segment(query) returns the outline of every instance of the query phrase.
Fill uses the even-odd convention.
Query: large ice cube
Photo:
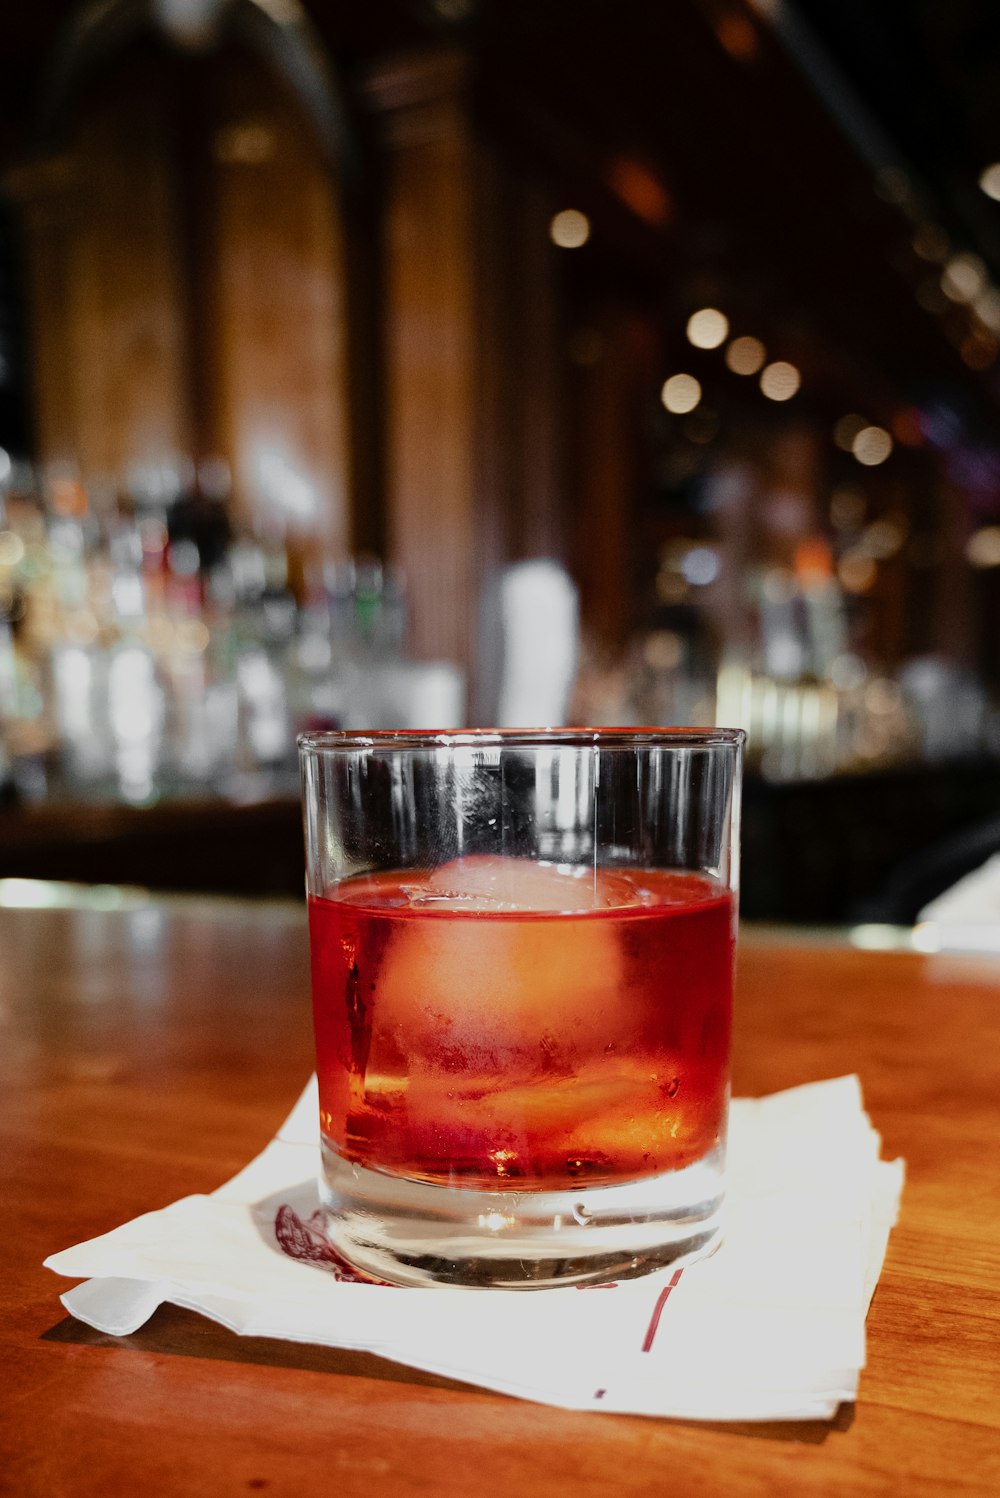
[[[623,961],[613,925],[597,913],[628,902],[628,887],[616,889],[615,876],[598,871],[596,888],[590,869],[585,879],[524,860],[480,857],[458,860],[437,870],[415,906],[415,918],[401,923],[386,951],[377,981],[374,1012],[376,1032],[394,1031],[397,1043],[414,1045],[424,1055],[438,1046],[468,1056],[471,1066],[484,1051],[516,1049],[523,1055],[549,1039],[568,1045],[593,1044],[597,1033],[614,1039],[616,1011],[621,999]]]
[[[455,908],[536,912],[578,912],[641,903],[628,873],[580,865],[557,864],[495,855],[476,855],[453,860],[437,868],[429,877],[426,888],[440,909],[446,900]]]

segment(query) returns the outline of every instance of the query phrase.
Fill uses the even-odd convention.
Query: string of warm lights
[[[1000,334],[1000,291],[991,283],[985,261],[971,252],[953,253],[947,233],[931,220],[917,225],[912,246],[918,258],[941,265],[940,277],[930,286],[923,282],[917,289],[918,300],[930,311],[941,313],[949,306],[967,307],[979,325],[961,342],[960,355],[969,367],[981,371],[989,368],[998,354],[994,333]],[[724,362],[729,372],[743,377],[757,376],[761,395],[774,403],[788,402],[799,392],[802,382],[800,369],[788,360],[767,361],[767,348],[759,338],[745,333],[730,339],[731,321],[721,309],[709,305],[692,312],[686,321],[686,338],[693,348],[706,352],[724,347]],[[834,444],[864,467],[878,467],[890,457],[896,444],[890,431],[855,412],[839,418],[832,432]],[[703,384],[691,373],[679,370],[663,381],[661,403],[671,415],[689,415],[702,404]],[[551,241],[560,249],[578,249],[589,243],[592,226],[586,213],[569,207],[554,214],[549,227]],[[1000,527],[976,531],[966,554],[971,566],[1000,566]],[[1000,161],[986,168],[979,179],[982,191],[1000,202],[1000,165]]]
[[[801,374],[797,366],[786,360],[766,361],[766,346],[756,337],[741,334],[726,345],[724,356],[726,367],[733,373],[744,376],[758,374],[761,393],[772,402],[782,403],[792,399],[801,387]],[[862,466],[873,467],[882,464],[892,454],[894,443],[889,431],[852,412],[839,420],[832,435],[836,445],[853,456]],[[726,342],[731,325],[725,313],[714,307],[704,307],[691,314],[686,325],[686,337],[693,347],[706,351],[718,348]],[[703,393],[700,381],[688,372],[677,372],[664,381],[661,392],[662,403],[669,413],[679,415],[688,414],[699,405]]]

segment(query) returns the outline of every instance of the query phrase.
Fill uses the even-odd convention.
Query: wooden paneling
[[[179,207],[172,163],[164,144],[169,135],[169,98],[154,69],[138,69],[95,98],[83,113],[72,149],[60,160],[13,177],[22,202],[38,452],[43,461],[71,463],[87,478],[125,475],[136,467],[175,463],[190,448],[184,373],[185,336],[175,248]]]
[[[216,69],[210,138],[209,198],[213,241],[210,306],[216,374],[215,447],[232,460],[236,509],[246,518],[277,515],[295,530],[320,532],[332,552],[348,550],[344,249],[333,181],[299,107],[258,62],[232,60]]]
[[[635,572],[633,552],[639,480],[640,428],[645,399],[654,382],[656,347],[650,323],[623,305],[607,304],[587,336],[593,341],[593,356],[578,370],[573,392],[572,420],[568,436],[571,478],[569,498],[575,571],[580,583],[583,619],[593,636],[603,646],[620,646],[636,622]]]
[[[474,679],[491,646],[481,639],[480,598],[489,596],[503,563],[523,556],[562,554],[559,373],[556,361],[558,313],[548,231],[549,205],[544,187],[512,169],[501,150],[484,136],[473,115],[467,64],[460,55],[435,52],[384,64],[370,75],[365,96],[378,121],[384,156],[387,511],[390,550],[409,578],[413,648],[418,656],[452,658],[472,669],[474,710],[489,711],[490,683]]]
[[[232,468],[236,519],[316,534],[327,552],[342,553],[350,546],[344,244],[335,180],[299,104],[260,59],[226,52],[201,68],[165,53],[124,58],[77,109],[72,144],[63,158],[12,174],[20,198],[30,296],[28,326],[35,372],[38,454],[43,462],[68,461],[87,481],[109,475],[126,488],[134,468],[222,455]]]
[[[477,379],[475,249],[475,150],[465,104],[466,74],[461,59],[435,56],[382,69],[369,83],[369,99],[381,113],[385,154],[385,289],[388,523],[390,552],[406,574],[410,600],[411,646],[417,658],[450,658],[468,665],[475,659],[476,506],[474,448],[476,433]]]

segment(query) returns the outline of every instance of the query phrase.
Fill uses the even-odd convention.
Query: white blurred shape
[[[553,561],[539,559],[516,564],[505,570],[500,587],[502,662],[497,726],[556,726],[564,722],[577,663],[579,616],[578,592],[564,569]]]
[[[153,660],[144,648],[127,646],[117,652],[111,662],[109,676],[109,716],[113,732],[118,742],[133,743],[146,741],[158,731],[162,709],[161,694],[156,680]]]
[[[281,444],[270,439],[262,439],[255,446],[253,461],[257,482],[258,494],[266,509],[275,509],[292,522],[307,522],[315,518],[319,510],[319,498],[315,484],[289,452],[283,449]]]
[[[437,730],[460,728],[465,724],[465,676],[459,667],[449,662],[388,662],[368,667],[352,687],[341,715],[346,729]]]
[[[681,571],[686,581],[695,586],[704,586],[712,583],[718,577],[721,565],[718,553],[710,547],[698,546],[688,551],[681,562]]]

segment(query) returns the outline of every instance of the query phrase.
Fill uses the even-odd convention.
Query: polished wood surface
[[[857,1069],[886,1153],[910,1162],[903,1208],[869,1318],[869,1358],[857,1405],[829,1426],[715,1426],[554,1410],[451,1384],[369,1357],[237,1337],[181,1311],[164,1310],[131,1339],[101,1336],[65,1317],[57,1296],[68,1284],[40,1267],[45,1255],[185,1194],[212,1189],[262,1148],[310,1069],[307,947],[301,908],[186,899],[139,901],[120,910],[0,910],[0,1188],[5,1228],[0,1245],[0,1492],[42,1498],[59,1495],[295,1493],[332,1490],[341,1498],[388,1494],[598,1495],[993,1494],[1000,1490],[1000,1191],[997,1172],[1000,961],[859,951],[745,933],[740,962],[734,1086],[752,1094]]]

